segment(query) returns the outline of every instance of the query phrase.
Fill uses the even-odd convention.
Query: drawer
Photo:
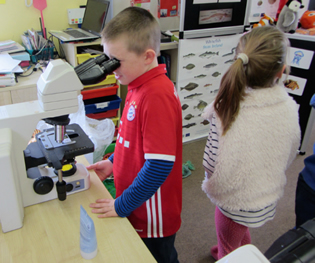
[[[111,96],[101,97],[92,99],[84,100],[83,100],[85,107],[86,114],[97,113],[103,112],[115,109],[119,109],[121,101],[121,97],[120,99],[117,95],[113,95]]]
[[[11,104],[12,104],[11,95],[10,91],[3,91],[5,92],[0,92],[0,106]]]
[[[76,55],[77,59],[77,63],[78,65],[84,62],[90,58],[94,58],[100,55],[92,55],[88,53],[83,53],[85,54],[78,54]]]
[[[98,87],[101,86],[112,84],[116,84],[116,79],[114,74],[111,74],[109,75],[102,81],[96,84],[90,85],[85,85],[84,88]]]
[[[112,109],[114,110],[109,110],[104,112],[96,113],[94,113],[86,114],[87,117],[94,119],[102,119],[107,118],[116,117],[118,113],[118,109]]]
[[[37,93],[37,87],[35,86],[33,87],[31,87],[22,89],[12,90],[11,93],[12,104],[18,103],[25,102],[29,101],[38,100]]]
[[[109,86],[92,89],[90,89],[82,90],[81,93],[83,97],[83,100],[92,99],[94,98],[107,96],[116,95],[117,93],[118,85],[113,85],[115,86]]]

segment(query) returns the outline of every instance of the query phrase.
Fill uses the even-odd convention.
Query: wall
[[[13,40],[21,43],[20,35],[25,31],[32,28],[36,30],[40,30],[40,22],[39,24],[40,11],[34,8],[34,6],[26,7],[25,0],[5,0],[5,4],[0,4],[0,41],[9,40]],[[81,5],[86,5],[87,0],[47,0],[47,7],[43,10],[43,14],[47,35],[49,30],[59,30],[71,27],[68,23],[67,13],[67,9],[72,8],[77,8]],[[111,0],[111,4],[113,15],[115,15],[124,8],[130,5],[130,0]],[[28,4],[32,0],[27,0]]]
[[[40,11],[34,8],[34,6],[26,7],[25,0],[2,0],[0,3],[5,2],[4,4],[0,4],[0,41],[9,40],[13,40],[21,43],[20,35],[28,29],[40,30],[40,22],[39,24]],[[48,38],[49,37],[48,30],[61,30],[70,27],[77,27],[68,25],[67,9],[73,8],[77,8],[81,5],[86,5],[87,0],[46,0],[47,6],[43,11],[43,15]],[[130,0],[110,0],[111,4],[110,5],[109,16],[112,17],[118,14],[122,10],[130,5]],[[179,17],[164,19],[161,23],[161,30],[174,29],[178,29]],[[152,5],[157,5],[157,0],[151,0]],[[31,0],[26,0],[29,5]]]

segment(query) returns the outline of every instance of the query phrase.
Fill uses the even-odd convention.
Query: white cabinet
[[[5,105],[12,104],[11,96],[11,92],[9,91],[2,91],[4,92],[0,92],[0,106]]]
[[[38,72],[35,72],[31,75],[27,77],[18,77],[18,83],[15,85],[2,88],[0,88],[0,106],[11,104],[24,102],[29,101],[37,100],[37,88],[36,84],[39,77],[42,72],[40,71],[36,71]]]

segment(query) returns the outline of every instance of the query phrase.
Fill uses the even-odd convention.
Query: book
[[[19,64],[20,67],[26,67],[30,65],[30,62],[31,58],[29,53],[25,51],[22,51],[18,52],[10,53],[10,55],[13,59],[18,60],[22,61]]]
[[[11,53],[21,51],[25,51],[25,48],[20,44],[14,41],[10,40],[5,40],[7,41],[0,41],[0,53],[4,53],[3,52],[7,53]]]
[[[16,83],[15,74],[13,73],[7,73],[3,74],[0,74],[0,87],[11,86],[15,85]]]

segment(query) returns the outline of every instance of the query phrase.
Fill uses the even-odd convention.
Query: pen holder
[[[54,47],[50,47],[48,48],[44,48],[40,50],[28,50],[27,48],[27,51],[30,55],[31,56],[31,60],[33,63],[37,63],[39,59],[40,60],[49,60],[53,58],[54,51]]]

